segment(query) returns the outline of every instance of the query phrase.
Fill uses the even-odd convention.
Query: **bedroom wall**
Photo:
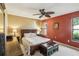
[[[12,28],[17,28],[17,31],[20,32],[20,29],[40,29],[41,25],[41,21],[34,19],[23,17],[12,15],[9,14],[8,17],[8,34],[11,34],[12,32]]]
[[[66,44],[77,47],[79,48],[79,43],[78,42],[74,42],[70,39],[72,39],[72,21],[71,23],[72,19],[72,18],[77,17],[79,17],[79,11],[75,12],[63,15],[59,16],[46,20],[42,21],[45,22],[47,22],[48,25],[47,36],[53,40],[55,40],[59,42],[61,42],[65,44]],[[53,29],[53,26],[54,22],[58,22],[59,24],[59,29]]]
[[[3,22],[2,17],[3,17],[0,11],[0,32],[3,32]]]

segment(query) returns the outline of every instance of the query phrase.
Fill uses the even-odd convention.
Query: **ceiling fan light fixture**
[[[40,14],[33,14],[36,15],[40,15],[39,18],[42,18],[44,16],[48,18],[52,17],[49,15],[56,13],[52,11],[46,12],[45,9],[39,9]]]

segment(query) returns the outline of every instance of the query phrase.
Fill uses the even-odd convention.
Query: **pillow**
[[[28,33],[32,36],[30,37],[35,37],[36,35],[36,33]]]
[[[24,37],[35,37],[37,35],[34,33],[24,33]]]
[[[28,33],[24,33],[24,37],[30,37],[30,34]]]

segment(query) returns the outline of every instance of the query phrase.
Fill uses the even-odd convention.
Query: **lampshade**
[[[17,32],[17,28],[16,30],[14,27],[13,32]]]

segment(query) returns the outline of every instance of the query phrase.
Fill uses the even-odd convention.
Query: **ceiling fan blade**
[[[42,15],[40,16],[38,17],[40,18],[44,16]]]
[[[47,14],[44,16],[48,17],[52,17],[50,15]]]
[[[46,12],[46,14],[54,14],[56,12]]]
[[[32,14],[35,15],[42,15],[40,14]]]

